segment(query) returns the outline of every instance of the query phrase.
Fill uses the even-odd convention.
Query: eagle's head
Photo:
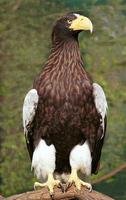
[[[89,18],[86,17],[79,14],[73,13],[69,13],[71,14],[68,14],[64,16],[57,20],[57,21],[53,29],[53,31],[52,35],[53,41],[57,38],[61,39],[72,38],[72,37],[77,38],[79,32],[80,33],[81,31],[88,30],[92,33],[93,29],[93,27],[92,23]]]

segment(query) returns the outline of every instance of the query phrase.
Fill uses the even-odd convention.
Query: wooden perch
[[[54,200],[115,200],[110,197],[98,192],[94,191],[90,192],[86,189],[83,186],[81,190],[81,191],[76,190],[76,188],[72,185],[68,190],[67,192],[63,193],[62,193],[60,188],[55,188],[54,192],[55,190]],[[8,198],[5,199],[8,200],[52,200],[47,189],[45,188],[42,189],[37,191],[33,191],[20,194],[12,196]]]
[[[125,168],[126,170],[126,163],[123,164],[119,166],[115,169],[109,173],[103,176],[98,179],[93,181],[92,184],[98,184],[103,181],[104,181],[114,176],[118,173],[124,170]]]

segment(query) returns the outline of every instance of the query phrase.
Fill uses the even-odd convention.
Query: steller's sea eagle
[[[59,18],[53,28],[52,35],[52,49],[44,68],[34,82],[33,87],[27,94],[24,100],[23,111],[23,120],[24,132],[29,153],[31,158],[32,164],[35,174],[40,181],[34,183],[34,188],[47,186],[51,194],[53,194],[53,189],[55,185],[60,185],[63,181],[68,186],[74,183],[77,189],[81,189],[82,184],[90,190],[92,189],[91,184],[83,180],[85,176],[87,177],[93,173],[97,173],[99,167],[101,152],[104,141],[106,129],[106,121],[107,101],[102,87],[98,83],[93,83],[91,78],[84,68],[80,52],[78,40],[78,34],[84,30],[90,30],[91,33],[93,29],[92,23],[88,18],[76,13],[71,13]]]

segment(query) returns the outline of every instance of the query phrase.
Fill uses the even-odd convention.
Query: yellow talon
[[[57,180],[54,179],[52,174],[49,174],[48,177],[48,179],[46,183],[42,183],[36,182],[34,184],[34,188],[35,190],[40,187],[48,187],[50,194],[51,196],[54,192],[54,189],[53,191],[54,187],[55,186],[59,186],[60,182],[61,181]]]
[[[76,188],[79,190],[81,190],[81,185],[85,186],[89,189],[90,193],[92,191],[92,187],[90,183],[85,182],[80,179],[79,178],[77,174],[77,170],[76,169],[72,169],[72,171],[70,177],[68,181],[68,186],[69,184],[72,185],[70,184],[75,183]]]

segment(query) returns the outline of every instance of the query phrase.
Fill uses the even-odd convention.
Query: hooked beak
[[[73,20],[70,26],[69,27],[70,29],[75,31],[78,30],[89,30],[92,34],[93,28],[93,27],[92,23],[90,19],[81,15],[76,14],[76,16],[77,18]]]

